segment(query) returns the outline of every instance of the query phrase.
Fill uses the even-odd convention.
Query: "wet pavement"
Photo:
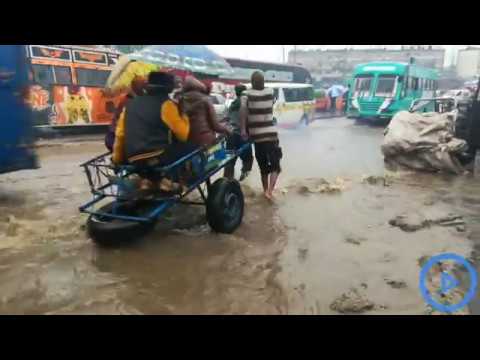
[[[280,133],[284,156],[276,203],[272,205],[261,196],[258,169],[242,184],[247,201],[243,225],[232,235],[213,234],[206,224],[202,208],[178,206],[157,224],[155,231],[131,246],[115,249],[105,249],[95,246],[85,233],[86,216],[78,213],[77,206],[89,199],[88,186],[78,164],[105,151],[101,141],[83,141],[39,148],[42,169],[0,175],[0,313],[31,314],[330,314],[347,313],[382,314],[425,314],[427,309],[418,289],[419,259],[446,252],[453,252],[475,261],[480,260],[476,240],[480,232],[480,183],[469,176],[454,177],[441,175],[385,172],[380,148],[384,128],[357,124],[346,118],[320,119],[309,127]],[[413,232],[405,232],[388,224],[390,219],[404,214],[433,218],[451,213],[463,216],[466,228],[433,226]],[[387,176],[387,181],[365,181],[365,176]],[[474,314],[480,310],[475,301],[470,308]]]

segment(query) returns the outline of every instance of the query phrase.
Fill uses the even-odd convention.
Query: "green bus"
[[[373,62],[356,66],[352,77],[349,82],[350,89],[347,104],[347,116],[351,118],[391,119],[398,111],[409,110],[413,100],[435,98],[438,81],[437,70],[416,66],[413,60],[409,63],[389,62]],[[435,111],[434,102],[430,101],[421,102],[416,111]]]

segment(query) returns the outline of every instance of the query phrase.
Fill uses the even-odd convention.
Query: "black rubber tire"
[[[137,239],[143,236],[153,228],[154,223],[143,223],[114,219],[104,218],[94,215],[90,215],[87,221],[87,231],[92,240],[97,244],[103,246],[119,246],[133,243]],[[126,215],[139,215],[136,210],[125,205],[120,205],[120,211]],[[114,201],[104,206],[99,209],[100,212],[111,213],[114,203]]]
[[[207,219],[210,226],[214,231],[221,233],[233,233],[240,225],[243,219],[244,209],[244,197],[239,182],[236,180],[231,180],[224,178],[220,178],[212,184],[209,190],[206,209],[207,213]]]

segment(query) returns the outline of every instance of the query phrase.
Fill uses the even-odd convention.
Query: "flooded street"
[[[79,164],[105,151],[102,141],[82,141],[38,148],[42,169],[0,175],[0,314],[332,314],[347,313],[384,314],[426,314],[428,310],[418,288],[421,259],[446,252],[452,252],[477,262],[480,258],[475,240],[480,236],[480,183],[469,176],[454,177],[428,174],[386,173],[380,148],[384,128],[358,124],[346,118],[316,120],[310,127],[280,133],[284,156],[276,203],[272,205],[261,196],[258,168],[243,184],[246,203],[243,225],[232,235],[213,234],[206,223],[203,208],[178,206],[157,224],[155,231],[131,246],[115,249],[105,249],[95,246],[85,233],[86,216],[78,213],[78,206],[90,198],[88,186]],[[451,214],[462,216],[466,227],[432,226],[409,232],[388,224],[391,219],[403,215],[432,219]],[[475,300],[470,307],[470,312],[479,313],[480,308]]]

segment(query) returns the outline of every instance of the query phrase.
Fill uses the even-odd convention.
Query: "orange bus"
[[[111,98],[105,96],[103,90],[112,68],[118,60],[120,53],[114,51],[64,45],[27,45],[27,61],[30,73],[29,77],[30,83],[27,102],[33,111],[34,125],[39,126],[68,126],[91,125],[109,125],[113,118],[113,113],[120,100],[120,97]]]

